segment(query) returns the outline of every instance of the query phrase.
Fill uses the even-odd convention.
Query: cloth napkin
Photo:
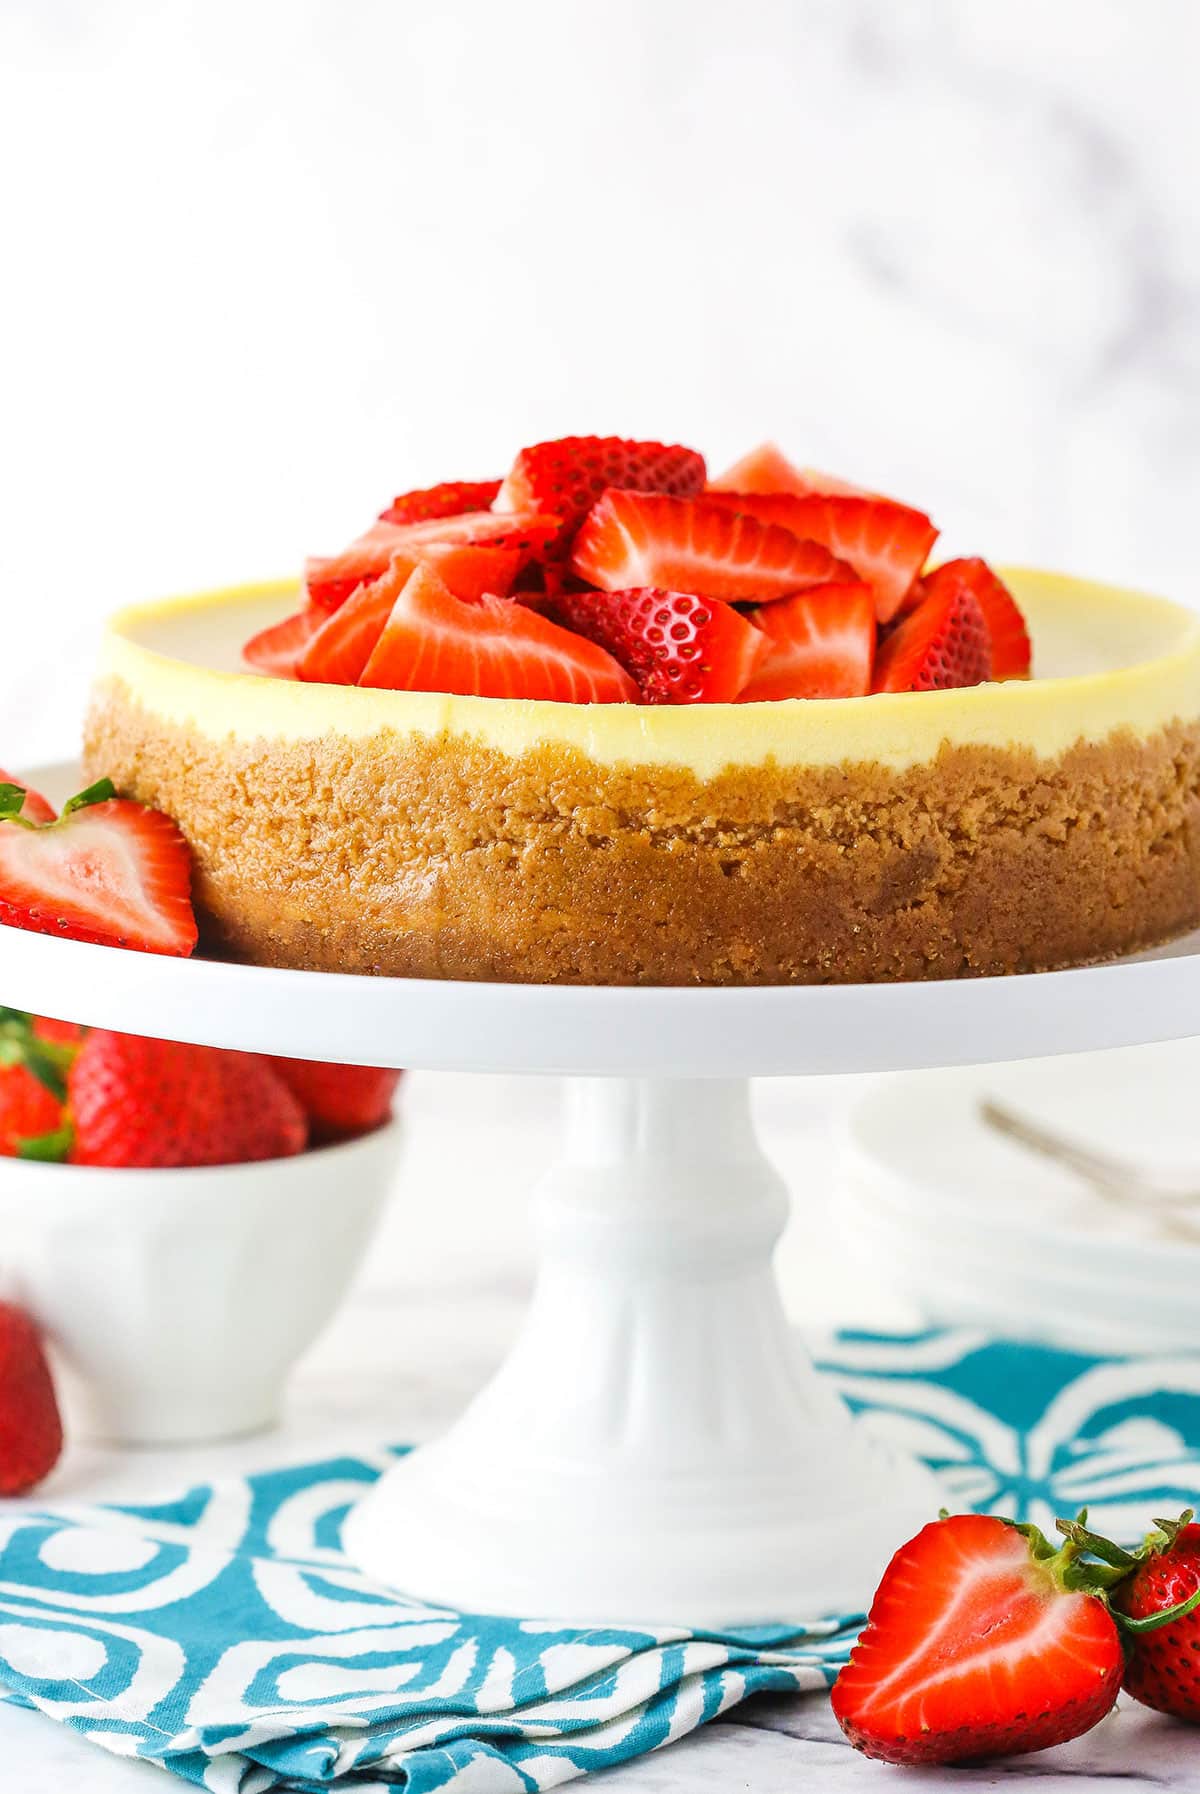
[[[797,1614],[792,1624],[709,1633],[566,1627],[536,1616],[498,1618],[459,1613],[394,1596],[352,1570],[338,1549],[341,1519],[382,1466],[345,1457],[194,1488],[164,1505],[20,1512],[0,1521],[0,1681],[15,1699],[45,1711],[111,1752],[158,1761],[189,1783],[224,1794],[345,1787],[487,1794],[543,1789],[667,1744],[756,1692],[821,1689],[846,1658],[862,1615]],[[1157,1514],[1195,1503],[1200,1486],[1200,1357],[1099,1358],[996,1341],[959,1329],[902,1338],[843,1333],[817,1355],[864,1425],[937,1466],[951,1504],[1051,1524],[1054,1515],[1087,1505],[1098,1528],[1130,1540]]]

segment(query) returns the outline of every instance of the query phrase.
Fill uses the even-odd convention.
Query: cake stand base
[[[699,1629],[863,1608],[894,1548],[937,1513],[941,1495],[931,1472],[872,1443],[799,1351],[784,1314],[770,1259],[787,1215],[786,1188],[757,1145],[746,1080],[688,1081],[577,1078],[569,1082],[565,1152],[540,1189],[541,1260],[531,1310],[508,1360],[446,1436],[404,1457],[354,1509],[343,1531],[347,1556],[372,1577],[407,1594],[469,1611],[522,1613],[578,1623],[677,1624]]]

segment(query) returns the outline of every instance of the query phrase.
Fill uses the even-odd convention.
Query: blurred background
[[[1194,92],[1200,22],[1193,0],[793,0],[509,0],[509,4],[210,0],[6,0],[0,8],[0,339],[4,346],[0,436],[3,759],[26,764],[72,750],[99,618],[123,600],[286,572],[307,552],[335,549],[405,486],[501,473],[521,443],[571,431],[667,436],[703,448],[717,468],[769,434],[793,456],[917,502],[943,525],[945,546],[1128,580],[1200,603],[1193,537],[1200,482],[1200,136]]]

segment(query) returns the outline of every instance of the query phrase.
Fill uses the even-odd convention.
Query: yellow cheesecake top
[[[1200,616],[1176,604],[1123,589],[1040,571],[1003,569],[1025,614],[1033,642],[1034,678],[936,692],[686,706],[591,705],[368,689],[282,680],[246,670],[239,654],[243,641],[298,607],[298,587],[293,580],[126,608],[111,619],[102,647],[97,680],[119,680],[142,706],[160,719],[217,739],[309,739],[331,733],[358,740],[378,733],[471,736],[500,751],[518,753],[544,741],[573,746],[598,762],[687,767],[703,779],[730,765],[876,763],[897,769],[934,758],[943,743],[1026,747],[1053,757],[1082,739],[1098,739],[1121,727],[1146,736],[1172,721],[1200,717]]]

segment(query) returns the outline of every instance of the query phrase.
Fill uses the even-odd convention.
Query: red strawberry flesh
[[[979,604],[987,626],[991,645],[992,677],[998,680],[1029,677],[1031,670],[1032,649],[1025,620],[1011,592],[983,559],[974,557],[947,562],[925,576],[922,585],[924,597],[937,596],[963,588],[971,592]]]
[[[864,488],[814,469],[796,467],[773,442],[764,442],[710,482],[707,490],[711,492],[746,494],[788,493],[802,497],[820,493],[871,497]]]
[[[609,651],[637,683],[642,700],[649,703],[729,702],[737,698],[765,652],[764,638],[728,604],[687,593],[642,587],[631,591],[562,593],[553,610],[572,629]]]
[[[19,812],[26,820],[36,823],[45,823],[55,821],[56,813],[52,805],[38,792],[27,785],[25,781],[0,770],[0,784],[14,785],[24,790],[25,796]]]
[[[530,512],[502,515],[487,510],[403,525],[379,521],[339,556],[309,562],[305,573],[309,600],[327,610],[337,609],[359,586],[383,575],[396,552],[419,558],[423,550],[432,549],[435,561],[447,545],[489,547],[515,553],[518,569],[526,560],[540,556],[559,529],[558,519]]]
[[[198,935],[190,898],[190,851],[175,822],[162,813],[125,799],[112,798],[72,811],[56,823],[32,829],[17,821],[0,821],[0,924],[87,941],[185,957],[192,952]]]
[[[311,604],[306,608],[259,632],[243,645],[243,658],[255,671],[282,678],[299,678],[299,665],[308,644],[326,618],[326,612]]]
[[[706,471],[703,457],[686,447],[611,437],[572,437],[537,444],[520,451],[494,502],[497,511],[530,509],[557,515],[561,524],[553,547],[563,549],[594,502],[609,488],[686,497],[703,492]]]
[[[866,1628],[832,1691],[833,1712],[852,1743],[866,1754],[895,1764],[931,1764],[1034,1751],[1067,1741],[1089,1729],[1114,1705],[1123,1669],[1123,1649],[1111,1613],[1094,1593],[1066,1588],[1049,1557],[1037,1558],[1021,1530],[993,1516],[959,1515],[930,1524],[895,1554],[877,1591]]]
[[[785,528],[801,539],[822,543],[875,590],[879,621],[886,622],[896,614],[925,563],[939,532],[924,513],[883,498],[817,494],[807,496],[716,494],[710,498],[765,522]]]
[[[967,588],[959,587],[923,599],[916,609],[902,617],[883,638],[877,651],[872,688],[875,692],[926,691],[971,686],[991,678],[991,647],[986,623],[977,600]]]
[[[755,609],[751,617],[766,639],[768,649],[740,695],[742,701],[770,701],[794,698],[840,698],[866,695],[870,691],[876,634],[875,602],[870,588],[859,580],[833,582]]]
[[[359,682],[363,686],[495,697],[520,697],[579,703],[635,701],[636,686],[609,653],[514,600],[488,596],[471,605],[456,598],[430,568],[419,567],[400,592]]]
[[[468,512],[485,510],[491,506],[500,488],[498,479],[481,482],[445,482],[431,488],[414,491],[398,496],[381,515],[381,520],[404,524],[443,518]]]
[[[734,602],[768,601],[849,574],[850,570],[819,543],[799,540],[787,530],[741,514],[722,503],[609,491],[592,507],[577,536],[571,558],[571,569],[582,579],[609,592],[652,587]]]

